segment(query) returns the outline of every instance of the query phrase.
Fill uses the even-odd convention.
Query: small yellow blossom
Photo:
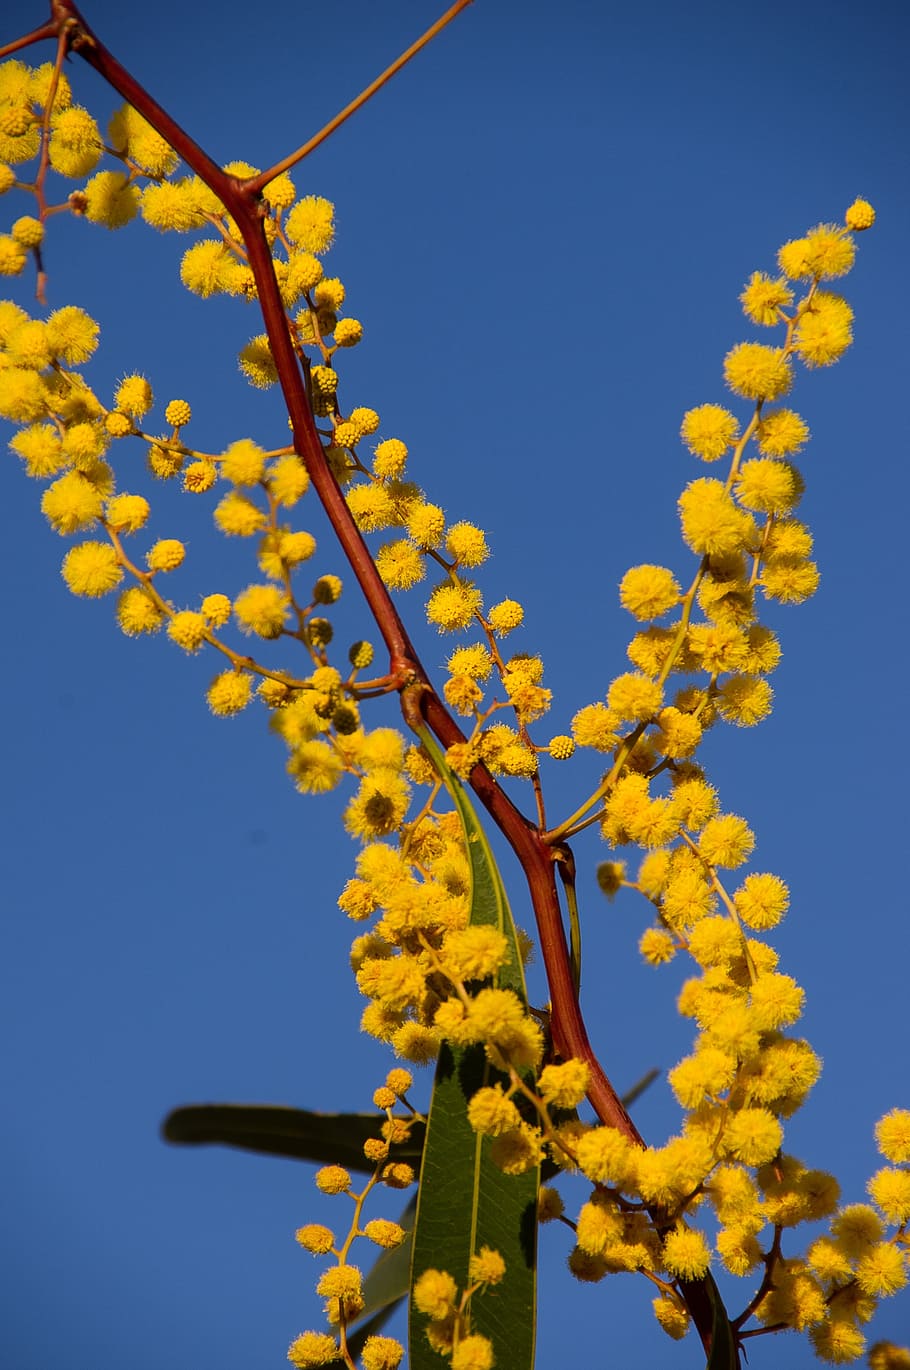
[[[87,542],[72,548],[67,554],[62,564],[61,573],[65,582],[73,594],[88,597],[99,597],[112,591],[122,581],[123,571],[118,562],[115,550],[109,544],[97,542]]]
[[[146,554],[146,563],[150,572],[168,572],[178,568],[183,563],[185,556],[185,548],[183,543],[176,539],[159,539]]]
[[[739,422],[733,414],[721,406],[713,404],[704,404],[689,411],[684,415],[681,434],[684,443],[693,454],[708,462],[718,460],[732,446],[739,434]]]
[[[493,606],[489,611],[487,617],[491,629],[497,636],[502,637],[520,626],[524,618],[524,610],[518,602],[510,599],[506,599]]]
[[[335,1243],[334,1233],[328,1227],[318,1224],[307,1224],[296,1231],[295,1240],[306,1250],[314,1254],[325,1254],[332,1250]]]
[[[288,1349],[287,1359],[299,1370],[308,1370],[312,1367],[324,1367],[336,1362],[339,1352],[338,1343],[334,1337],[325,1333],[308,1331],[299,1335]]]
[[[793,303],[793,293],[783,279],[773,280],[762,272],[754,272],[740,298],[744,312],[751,321],[760,325],[775,325],[781,321],[781,312]]]
[[[210,710],[214,715],[225,717],[238,713],[248,704],[251,693],[251,682],[248,673],[229,670],[218,675],[212,682],[207,692],[207,698]]]
[[[755,343],[742,343],[735,346],[724,359],[724,372],[726,383],[734,393],[744,398],[757,401],[772,401],[786,394],[792,386],[793,377],[791,364],[782,350]]]
[[[562,1063],[546,1066],[540,1074],[537,1085],[538,1091],[546,1103],[558,1108],[574,1108],[581,1102],[587,1091],[590,1073],[587,1063],[580,1060],[573,1059]]]
[[[875,1128],[875,1138],[879,1150],[886,1159],[896,1163],[910,1161],[910,1110],[895,1108],[878,1121]]]
[[[869,228],[874,224],[876,215],[873,206],[867,201],[861,198],[857,198],[846,211],[845,220],[846,227],[853,231],[863,231]]]

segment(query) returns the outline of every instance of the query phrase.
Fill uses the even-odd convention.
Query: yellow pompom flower
[[[97,348],[99,325],[83,310],[75,306],[65,306],[49,315],[46,325],[48,342],[54,355],[69,365],[80,364],[88,360]]]
[[[100,517],[103,505],[103,494],[80,471],[68,471],[44,491],[41,503],[42,510],[52,527],[62,535],[70,534],[90,524]]]
[[[153,405],[153,392],[148,380],[140,375],[135,374],[126,377],[121,381],[115,393],[114,402],[116,409],[135,418],[143,418]]]
[[[684,713],[673,706],[661,710],[658,716],[659,730],[654,736],[654,742],[659,752],[672,759],[676,760],[691,756],[697,748],[702,738],[703,730],[700,721],[694,715]],[[680,807],[676,804],[677,812]]]
[[[870,1196],[889,1222],[903,1225],[910,1217],[910,1171],[885,1166],[873,1175],[866,1186]]]
[[[615,1128],[605,1126],[593,1128],[579,1139],[576,1148],[576,1156],[580,1170],[587,1178],[596,1183],[612,1184],[617,1188],[623,1189],[633,1185],[636,1171],[636,1147],[621,1133]]]
[[[364,1235],[375,1244],[385,1249],[392,1249],[400,1245],[407,1235],[399,1223],[381,1219],[376,1219],[364,1224]]]
[[[445,522],[443,509],[431,504],[419,503],[410,509],[407,521],[407,531],[416,544],[422,548],[429,548],[438,546],[443,537]]]
[[[165,615],[149,594],[142,587],[134,586],[125,590],[119,598],[116,612],[118,624],[123,632],[129,636],[137,636],[157,631],[163,623]]]
[[[241,439],[231,444],[221,456],[219,464],[222,476],[236,485],[243,486],[251,486],[257,484],[263,477],[265,466],[265,452],[259,445],[249,439]]]
[[[783,974],[771,973],[760,975],[751,988],[751,1004],[753,1017],[757,1026],[763,1030],[775,1030],[793,1023],[800,1017],[805,997],[805,993],[792,977]]]
[[[291,507],[299,501],[309,487],[310,479],[303,462],[296,454],[289,454],[278,459],[271,467],[268,473],[268,485],[277,502],[286,507]]]
[[[701,478],[688,484],[678,501],[684,542],[698,555],[721,556],[741,550],[749,541],[755,527],[750,517],[738,508],[720,481],[708,478]]]
[[[491,629],[497,636],[503,637],[521,625],[524,618],[524,610],[518,602],[510,599],[506,599],[493,606],[488,612],[487,619]]]
[[[858,1327],[851,1321],[839,1318],[832,1318],[809,1328],[809,1337],[814,1351],[818,1358],[829,1363],[845,1363],[857,1360],[861,1357],[866,1347],[866,1339]]]
[[[88,111],[78,105],[54,112],[51,122],[51,134],[48,146],[50,164],[60,175],[70,178],[81,178],[95,169],[103,153],[103,143],[99,127]]]
[[[451,1358],[451,1370],[492,1370],[494,1363],[493,1347],[489,1339],[483,1335],[474,1333],[461,1338],[453,1350]]]
[[[146,563],[150,572],[168,572],[178,568],[183,562],[185,558],[185,545],[177,539],[161,539],[155,543],[146,555]]]
[[[558,1108],[575,1108],[585,1096],[589,1084],[590,1072],[589,1066],[581,1060],[572,1059],[557,1065],[549,1065],[544,1068],[539,1077],[537,1085],[538,1092],[545,1102]]]
[[[607,707],[619,720],[642,721],[654,717],[660,710],[662,702],[662,689],[660,685],[639,673],[626,673],[616,678],[610,685],[607,696]]]
[[[128,180],[126,174],[118,172],[99,172],[86,185],[83,192],[86,206],[85,213],[89,220],[113,230],[123,226],[132,220],[138,212],[140,201],[140,189]]]
[[[674,1340],[680,1340],[687,1334],[690,1323],[690,1317],[684,1306],[675,1298],[664,1295],[658,1295],[652,1302],[652,1307],[659,1326]]]
[[[488,650],[484,645],[477,643],[455,649],[448,658],[447,667],[451,675],[464,675],[477,680],[484,680],[488,678],[492,670],[493,662]]]
[[[178,160],[177,155],[163,137],[131,106],[127,104],[114,111],[108,126],[108,133],[112,146],[119,152],[126,155],[153,176],[166,176],[176,168]]]
[[[299,250],[318,256],[324,254],[331,246],[334,235],[334,205],[322,197],[306,196],[290,209],[285,221],[285,232]]]
[[[181,428],[190,422],[192,415],[191,407],[187,401],[177,399],[169,402],[165,409],[165,421],[174,428]]]
[[[239,712],[247,705],[251,696],[251,683],[249,675],[241,671],[229,670],[217,676],[212,682],[207,692],[207,699],[211,712],[217,716],[230,716]]]
[[[192,611],[181,611],[174,614],[168,623],[167,634],[174,642],[189,653],[196,653],[206,640],[207,624],[203,614]]]
[[[789,514],[800,500],[802,493],[802,482],[796,470],[789,463],[767,458],[755,458],[742,464],[735,483],[736,496],[744,507],[752,511],[781,515]]]
[[[28,84],[28,94],[30,101],[43,109],[47,107],[55,72],[54,63],[46,62],[30,72]],[[70,107],[72,100],[72,93],[69,81],[65,73],[59,71],[54,99],[54,112]]]
[[[793,293],[784,279],[774,280],[762,272],[754,272],[740,298],[744,312],[751,321],[760,325],[774,325],[781,322],[781,312],[793,303]]]
[[[786,408],[763,412],[756,436],[756,440],[760,451],[764,456],[780,458],[796,454],[804,447],[810,436],[808,426],[799,414]]]
[[[337,322],[334,329],[334,339],[337,346],[345,348],[354,346],[362,340],[364,330],[361,321],[351,318],[345,318]]]
[[[337,1361],[339,1353],[339,1347],[335,1337],[325,1333],[308,1331],[299,1335],[289,1347],[287,1358],[299,1370],[312,1370],[312,1368],[327,1366]]]
[[[214,520],[217,527],[228,536],[250,536],[260,531],[268,521],[266,513],[245,496],[233,489],[217,505],[214,512]]]
[[[660,617],[679,602],[682,594],[681,588],[672,572],[661,566],[646,564],[629,569],[620,583],[620,602],[638,621],[647,621]]]
[[[117,555],[113,547],[106,543],[88,542],[72,548],[64,559],[61,570],[62,577],[72,593],[87,597],[99,597],[108,593],[119,585],[123,577],[123,571],[117,560]]]
[[[23,248],[30,250],[40,245],[44,237],[44,227],[40,220],[30,216],[22,216],[14,222],[11,229],[11,236]]]
[[[610,751],[617,744],[621,720],[619,715],[609,709],[601,702],[584,707],[575,714],[572,720],[572,732],[577,746],[590,747],[600,751]]]
[[[207,621],[212,627],[220,627],[229,621],[232,610],[231,600],[225,595],[221,594],[213,594],[203,598],[201,610]]]
[[[727,385],[736,394],[744,398],[756,401],[772,401],[788,393],[792,385],[793,377],[791,364],[782,350],[755,343],[742,343],[735,346],[724,358],[724,374]]]
[[[852,231],[865,231],[874,224],[876,216],[873,206],[867,201],[858,197],[848,208],[845,215],[845,226]]]
[[[373,1335],[367,1338],[361,1352],[361,1360],[362,1370],[397,1370],[404,1355],[404,1346],[393,1338],[383,1336]]]
[[[373,470],[376,475],[383,479],[397,479],[403,474],[408,456],[408,450],[404,442],[398,439],[386,439],[378,444],[374,451]]]
[[[686,412],[684,416],[681,431],[682,440],[688,449],[702,460],[710,462],[717,460],[732,446],[739,434],[739,423],[735,416],[725,408],[712,404],[704,404]]]
[[[447,552],[458,565],[472,568],[483,564],[489,556],[489,550],[484,532],[471,523],[462,521],[451,526],[446,533],[445,543]]]
[[[573,738],[567,735],[559,734],[550,739],[547,748],[549,755],[557,760],[566,760],[572,756],[576,748],[576,744]]]
[[[662,1262],[666,1270],[673,1275],[686,1279],[697,1279],[703,1277],[709,1269],[711,1258],[706,1239],[702,1233],[681,1225],[667,1234],[663,1241]]]
[[[0,235],[0,276],[15,276],[21,274],[25,267],[27,260],[27,252],[10,235]]]
[[[273,639],[279,637],[289,614],[289,600],[287,594],[276,586],[266,585],[251,585],[236,598],[234,605],[234,614],[241,631],[248,635],[254,633],[266,639]]]
[[[467,1116],[471,1127],[480,1134],[494,1137],[518,1127],[522,1121],[513,1101],[505,1096],[500,1085],[481,1088],[473,1095],[468,1105]]]
[[[740,918],[748,927],[758,930],[765,930],[777,925],[789,907],[789,892],[785,883],[774,874],[756,873],[746,877],[742,885],[734,892],[733,899]]]
[[[199,210],[191,180],[185,179],[177,182],[165,181],[159,184],[152,183],[145,186],[142,192],[140,210],[143,219],[152,227],[161,232],[173,231],[181,233],[206,226],[206,220]]]
[[[781,1147],[783,1132],[781,1125],[771,1112],[763,1108],[744,1108],[728,1115],[721,1141],[724,1152],[749,1166],[759,1166],[771,1161]]]
[[[726,814],[712,819],[707,823],[700,836],[698,844],[699,853],[709,864],[733,870],[746,860],[754,847],[755,838],[744,819],[732,814]]]
[[[346,500],[359,530],[366,532],[377,531],[390,526],[396,522],[396,513],[394,500],[385,487],[372,483],[352,486],[346,493]]]
[[[267,335],[261,334],[251,339],[240,351],[238,361],[240,369],[254,387],[260,389],[267,389],[277,382],[278,378],[277,368],[273,359]]]
[[[775,554],[766,561],[759,581],[766,598],[788,604],[802,603],[814,594],[820,580],[820,574],[815,563],[800,555]]]
[[[119,533],[131,533],[139,530],[145,525],[150,514],[150,503],[143,497],[138,495],[122,494],[112,498],[106,503],[105,518],[109,526]]]
[[[665,964],[672,960],[676,953],[677,947],[671,934],[663,929],[649,928],[640,936],[638,948],[644,962],[649,965],[654,966]]]
[[[389,588],[407,590],[424,579],[426,574],[425,561],[418,547],[406,539],[401,539],[383,545],[378,551],[375,558],[377,568],[384,582]]]
[[[715,698],[718,711],[725,720],[740,726],[753,726],[765,718],[771,711],[773,692],[769,684],[758,676],[734,675],[724,682]]]
[[[791,279],[832,279],[848,273],[852,267],[855,257],[855,245],[848,231],[839,225],[823,224],[813,229],[803,238],[789,242],[779,250],[778,259],[781,270]]]
[[[421,1274],[414,1286],[412,1294],[415,1305],[421,1313],[435,1321],[441,1320],[454,1312],[458,1291],[453,1277],[447,1272],[429,1268]]]
[[[226,292],[231,289],[236,267],[236,260],[220,240],[207,239],[190,247],[183,255],[180,268],[180,279],[188,290],[202,298],[208,298],[217,293]]]
[[[482,596],[480,590],[471,582],[457,579],[454,583],[447,581],[437,586],[431,593],[426,609],[427,618],[430,623],[435,624],[440,632],[451,632],[467,629],[482,606]]]
[[[897,1163],[910,1161],[910,1110],[894,1108],[877,1122],[875,1129],[875,1138],[878,1149],[886,1159]]]
[[[793,345],[796,352],[808,368],[830,365],[837,361],[853,340],[852,326],[853,312],[848,303],[840,296],[827,292],[818,291],[815,295],[807,309],[801,313],[793,337]]]
[[[335,1243],[334,1233],[328,1227],[318,1224],[308,1224],[295,1231],[295,1240],[306,1250],[314,1254],[326,1254],[331,1251]]]

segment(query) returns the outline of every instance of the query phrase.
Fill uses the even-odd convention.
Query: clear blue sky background
[[[378,408],[384,432],[409,442],[414,476],[450,513],[488,528],[496,556],[482,574],[489,603],[509,593],[526,603],[527,625],[514,647],[545,653],[557,732],[622,669],[631,623],[618,607],[615,587],[629,565],[652,559],[690,575],[674,507],[682,483],[703,472],[676,437],[684,409],[723,398],[721,356],[751,331],[736,298],[752,269],[772,269],[776,247],[866,195],[880,212],[845,288],[857,311],[857,345],[835,369],[802,377],[793,400],[812,426],[804,512],[816,534],[823,585],[807,607],[767,613],[784,647],[774,716],[756,732],[724,729],[705,754],[726,806],[747,816],[759,835],[755,864],[790,881],[794,905],[775,942],[809,997],[803,1028],[825,1060],[825,1075],[788,1134],[790,1151],[839,1175],[852,1202],[877,1164],[871,1127],[891,1105],[910,1105],[906,1061],[906,593],[907,480],[908,12],[903,0],[772,0],[751,9],[710,0],[619,6],[588,0],[481,0],[296,175],[299,188],[336,201],[340,231],[331,261],[367,331],[363,346],[344,358],[344,400]],[[18,1370],[135,1370],[281,1367],[291,1337],[320,1321],[313,1261],[292,1242],[298,1224],[335,1215],[317,1203],[309,1166],[222,1150],[167,1148],[158,1123],[176,1103],[226,1099],[342,1109],[366,1107],[390,1060],[357,1032],[361,1005],[345,961],[352,930],[334,906],[355,852],[337,826],[344,797],[298,797],[260,710],[223,722],[208,716],[202,693],[215,667],[161,640],[127,641],[112,623],[112,601],[75,602],[57,574],[65,546],[38,512],[39,492],[10,457],[0,465],[0,591],[4,626],[2,939],[4,1270],[0,1284],[2,1361]],[[238,156],[264,166],[304,140],[438,15],[438,0],[349,0],[337,6],[85,2],[97,32],[221,161]],[[116,235],[58,219],[49,234],[50,304],[81,303],[103,321],[103,346],[88,374],[104,396],[124,370],[145,370],[161,402],[185,396],[195,408],[189,439],[213,452],[245,434],[272,446],[285,431],[275,393],[254,394],[236,374],[235,352],[258,327],[251,307],[188,298],[174,275],[183,242],[136,225]],[[635,952],[645,910],[631,899],[607,906],[594,889],[595,839],[578,845],[586,942],[585,999],[592,1035],[617,1086],[678,1061],[691,1040],[673,1005],[684,965],[647,972]],[[583,1288],[562,1271],[569,1233],[544,1230],[539,1365],[699,1366],[695,1340],[675,1349],[653,1325],[647,1284],[628,1276]],[[187,538],[190,556],[171,593],[185,602],[253,580],[248,548],[216,539],[203,506],[162,488],[154,534]],[[659,1142],[677,1127],[678,1110],[662,1083],[635,1110],[642,1132]],[[793,1337],[751,1343],[753,1367],[814,1365],[808,1347]],[[582,760],[551,778],[551,812],[566,812],[597,773]],[[318,572],[345,570],[308,497],[302,516],[320,540]],[[43,21],[43,4],[11,0],[3,26],[9,38]],[[96,110],[111,106],[96,77],[73,62],[77,98]],[[910,1304],[884,1306],[875,1335],[908,1338]],[[139,449],[119,452],[121,488],[143,488]],[[353,591],[340,617],[349,639],[370,633]],[[450,644],[420,630],[428,664],[440,667]],[[423,617],[418,591],[405,601],[413,623]],[[31,283],[14,282],[13,295],[29,306]],[[29,210],[5,200],[3,221]]]

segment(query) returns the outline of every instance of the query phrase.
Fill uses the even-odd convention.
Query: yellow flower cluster
[[[505,1273],[505,1264],[499,1252],[484,1246],[471,1257],[469,1265],[469,1285],[460,1295],[454,1279],[448,1272],[432,1268],[423,1271],[415,1282],[412,1295],[416,1308],[429,1320],[426,1335],[431,1348],[447,1357],[452,1370],[491,1370],[494,1364],[493,1345],[487,1337],[471,1331],[470,1310],[472,1297],[500,1283]]]
[[[339,1242],[331,1228],[321,1224],[306,1224],[294,1234],[301,1248],[315,1255],[333,1255],[337,1262],[323,1271],[316,1284],[316,1291],[325,1301],[326,1319],[338,1332],[303,1331],[288,1349],[288,1360],[301,1370],[333,1363],[345,1352],[349,1327],[364,1310],[363,1276],[359,1268],[348,1261],[350,1250],[356,1239],[366,1239],[383,1250],[391,1250],[401,1245],[407,1234],[399,1223],[379,1218],[362,1223],[363,1208],[372,1191],[380,1185],[396,1191],[410,1186],[416,1178],[410,1165],[393,1159],[393,1147],[408,1140],[414,1116],[411,1109],[409,1116],[392,1113],[412,1085],[411,1073],[399,1068],[389,1072],[383,1085],[374,1092],[374,1103],[385,1115],[377,1136],[366,1140],[363,1150],[370,1176],[360,1193],[354,1193],[351,1173],[340,1165],[325,1165],[315,1175],[315,1186],[325,1195],[345,1196],[353,1202],[353,1210],[346,1237]],[[367,1338],[360,1356],[363,1370],[397,1370],[405,1349],[397,1339],[374,1335]]]

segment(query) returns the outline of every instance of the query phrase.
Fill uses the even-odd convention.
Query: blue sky
[[[684,409],[723,399],[722,354],[752,333],[736,300],[750,271],[772,269],[776,247],[865,195],[880,214],[844,287],[857,313],[855,346],[835,369],[801,376],[793,401],[811,424],[803,513],[815,532],[823,584],[810,604],[765,615],[783,641],[774,715],[758,730],[715,733],[705,757],[726,807],[746,816],[759,836],[755,864],[789,880],[794,904],[774,943],[809,997],[802,1028],[826,1062],[822,1080],[787,1135],[791,1152],[838,1175],[851,1202],[877,1164],[871,1127],[891,1105],[910,1106],[906,1066],[905,593],[907,478],[908,10],[899,0],[766,2],[757,13],[721,3],[615,5],[480,0],[297,173],[298,189],[334,199],[340,228],[330,261],[367,336],[344,360],[345,400],[378,408],[384,433],[408,441],[416,480],[451,513],[487,528],[495,555],[481,575],[488,602],[513,594],[528,610],[518,649],[544,653],[558,732],[622,670],[632,626],[615,593],[628,565],[657,560],[689,575],[674,508],[683,483],[701,473],[676,436]],[[352,930],[334,906],[355,851],[337,827],[343,797],[298,797],[258,710],[226,722],[208,716],[202,693],[215,668],[162,640],[127,641],[113,623],[110,601],[74,601],[58,576],[65,545],[41,518],[38,491],[11,457],[0,465],[3,758],[2,1090],[8,1106],[0,1159],[7,1180],[3,1336],[10,1365],[35,1370],[62,1356],[73,1370],[280,1366],[291,1337],[318,1322],[314,1264],[292,1241],[295,1226],[324,1217],[306,1166],[218,1149],[170,1149],[157,1138],[160,1119],[177,1103],[224,1099],[362,1109],[391,1062],[357,1031],[361,1004],[345,961]],[[260,24],[249,7],[85,3],[100,37],[217,158],[268,164],[304,140],[437,17],[437,0],[350,0],[325,12],[274,0]],[[102,346],[88,374],[104,397],[124,371],[145,370],[161,403],[180,395],[195,408],[189,439],[214,452],[241,435],[277,445],[284,430],[277,396],[252,392],[236,372],[235,352],[258,328],[251,308],[188,298],[175,279],[181,243],[136,224],[116,235],[57,218],[48,237],[49,304],[80,303],[102,321]],[[605,854],[594,839],[578,842],[585,935],[585,1007],[600,1056],[619,1089],[686,1054],[691,1036],[673,1006],[683,967],[648,972],[637,959],[644,912],[632,899],[607,906],[594,889],[593,866]],[[573,1355],[588,1365],[700,1364],[695,1340],[673,1350],[653,1325],[645,1282],[623,1277],[582,1288],[561,1271],[569,1233],[543,1231],[539,1366],[549,1370]],[[237,591],[252,578],[247,549],[218,541],[199,506],[161,488],[154,533],[187,538],[191,556],[173,595]],[[635,1111],[645,1137],[663,1141],[679,1119],[666,1085],[655,1085]],[[581,760],[549,781],[551,813],[568,812],[596,779],[596,765]],[[816,1364],[796,1338],[751,1343],[752,1366]],[[440,668],[450,645],[424,629],[418,591],[403,600],[429,667]],[[77,60],[70,71],[80,102],[106,113],[111,99]],[[10,0],[3,30],[9,38],[43,21],[42,4]],[[346,573],[312,505],[304,518],[320,542],[317,571]],[[883,1306],[874,1334],[907,1339],[907,1299]],[[371,634],[353,590],[339,615],[350,638]],[[507,860],[519,923],[530,918]],[[31,283],[18,281],[10,293],[28,307]]]

